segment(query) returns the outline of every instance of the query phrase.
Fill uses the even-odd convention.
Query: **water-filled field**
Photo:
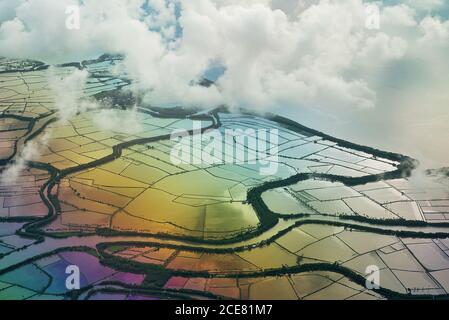
[[[121,62],[105,58],[82,65],[90,74],[81,97],[99,103],[99,108],[82,110],[64,119],[47,82],[47,69],[29,62],[0,69],[0,159],[2,167],[0,194],[0,299],[169,299],[173,298],[298,299],[381,299],[429,296],[449,296],[449,186],[441,176],[423,177],[419,185],[408,176],[415,163],[408,157],[381,151],[339,140],[280,117],[229,111],[225,109],[172,111],[137,103],[104,105],[100,101],[127,91],[131,81],[110,72],[111,66]],[[205,161],[175,164],[171,155],[176,143],[169,136],[177,130],[187,130],[191,135],[200,134],[192,130],[195,124],[200,126],[200,133],[211,128],[224,136],[229,129],[277,131],[278,139],[275,152],[268,158],[251,163],[240,163],[235,155],[225,162]],[[78,265],[81,275],[80,290],[72,291],[66,287],[66,267]],[[368,289],[364,286],[368,266],[377,266],[380,274],[380,289]],[[261,174],[264,160],[266,164],[275,161],[276,173],[268,175]],[[260,155],[252,147],[238,142],[233,147],[246,153]],[[62,77],[76,67],[62,66],[55,69]],[[192,145],[194,154],[207,146],[207,140]]]

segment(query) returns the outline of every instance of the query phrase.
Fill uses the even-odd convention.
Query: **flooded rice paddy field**
[[[59,111],[47,80],[48,70],[38,62],[4,60],[0,61],[0,159],[2,166],[2,182],[0,189],[0,299],[169,299],[174,298],[209,299],[221,298],[244,299],[380,299],[418,297],[449,297],[449,186],[439,177],[422,177],[418,183],[403,169],[412,159],[350,144],[301,126],[247,113],[236,114],[218,110],[187,116],[144,107],[128,109],[97,109],[75,114],[64,121],[58,118]],[[239,164],[236,157],[225,163],[210,161],[174,164],[170,155],[176,143],[170,140],[170,134],[178,129],[192,130],[196,122],[204,130],[214,128],[224,135],[229,129],[278,130],[277,153],[263,161],[276,161],[276,174],[261,175],[261,164]],[[114,73],[120,62],[109,57],[77,65],[60,66],[51,71],[63,76],[78,68],[86,69],[90,75],[81,95],[86,98],[104,97],[130,85],[125,75]],[[66,288],[66,268],[77,264],[81,273],[81,289],[73,292]],[[374,265],[380,269],[380,290],[370,290],[365,287],[366,268]],[[237,150],[258,155],[250,146],[236,143]],[[203,150],[207,141],[192,145],[194,152]],[[36,147],[34,152],[27,152],[31,145]]]

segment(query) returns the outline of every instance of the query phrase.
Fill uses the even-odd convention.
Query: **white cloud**
[[[396,26],[413,27],[417,25],[415,18],[416,16],[416,12],[413,8],[403,4],[384,7],[382,11],[382,24],[384,23]]]
[[[127,111],[107,109],[104,109],[94,114],[93,119],[94,124],[100,129],[104,131],[112,131],[125,134],[135,134],[143,130],[142,123],[143,122],[139,121],[138,114],[135,110]]]
[[[0,0],[0,21],[5,21],[13,19],[15,16],[15,10],[20,4],[24,2],[24,0],[14,0],[16,1],[8,0]]]
[[[58,117],[60,121],[64,122],[79,113],[87,110],[96,108],[97,106],[95,103],[80,99],[84,96],[83,92],[88,76],[88,72],[84,70],[80,70],[76,69],[72,72],[68,74],[61,74],[58,69],[51,67],[47,73],[47,78],[50,90],[54,93],[55,105],[58,111]]]
[[[0,29],[0,55],[27,57],[53,62],[71,59],[76,60],[105,52],[117,52],[127,54],[126,64],[130,72],[138,81],[140,88],[147,91],[146,99],[155,105],[190,105],[207,106],[225,103],[232,105],[263,108],[267,109],[283,105],[306,105],[310,107],[337,108],[351,107],[360,108],[372,107],[375,103],[375,94],[367,85],[363,78],[349,78],[344,74],[356,58],[366,55],[367,50],[381,54],[384,59],[397,58],[406,47],[405,41],[385,34],[381,37],[369,34],[364,28],[365,10],[361,0],[343,1],[323,1],[307,5],[302,2],[296,3],[297,17],[288,16],[284,11],[293,6],[287,1],[238,1],[182,0],[178,1],[152,0],[148,3],[155,9],[150,15],[143,15],[141,7],[143,0],[108,0],[84,1],[81,12],[81,31],[69,30],[62,27],[65,23],[65,7],[77,1],[61,0],[56,3],[51,0],[34,0],[18,4],[16,11],[16,18],[2,23]],[[226,68],[225,74],[218,82],[218,87],[206,88],[192,84],[207,68],[214,61],[220,61]],[[177,22],[182,29],[182,38],[173,40]],[[180,19],[176,22],[175,2],[182,6]]]
[[[362,49],[360,53],[360,57],[369,61],[378,61],[394,59],[398,59],[402,58],[405,54],[407,50],[407,42],[401,38],[397,37],[390,37],[383,33],[379,33],[372,37],[367,40],[365,45]]]
[[[377,1],[381,9],[381,30],[369,30],[365,28],[367,0],[318,0],[308,1],[286,0],[151,0],[152,13],[142,11],[143,0],[84,0],[81,9],[81,29],[77,31],[65,29],[65,6],[79,2],[74,0],[0,0],[0,55],[27,57],[53,62],[88,59],[106,52],[126,54],[125,64],[139,89],[146,92],[145,99],[153,105],[180,105],[208,107],[222,103],[304,116],[308,112],[317,112],[330,119],[329,128],[337,127],[339,118],[343,126],[348,123],[366,123],[364,130],[377,130],[370,119],[382,116],[391,119],[406,114],[410,104],[416,104],[424,94],[437,105],[427,109],[423,117],[437,116],[434,110],[442,111],[445,99],[441,86],[449,81],[447,57],[448,53],[449,22],[436,16],[442,0],[408,1]],[[226,69],[215,85],[207,89],[194,83],[212,63],[219,63]],[[326,121],[318,120],[319,129],[326,130]]]
[[[16,183],[20,175],[27,167],[27,162],[32,160],[38,158],[43,147],[48,141],[48,134],[45,134],[38,139],[33,141],[27,142],[19,154],[15,157],[14,161],[7,165],[4,169],[0,174],[0,186],[10,186]]]
[[[422,20],[419,26],[420,30],[422,33],[422,37],[420,41],[425,43],[428,45],[438,45],[449,46],[449,21],[442,22],[440,19],[428,16]]]

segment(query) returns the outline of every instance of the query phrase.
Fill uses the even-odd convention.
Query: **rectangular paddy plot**
[[[14,118],[0,118],[0,160],[7,159],[11,158],[14,154],[16,146],[17,140],[23,137],[28,133],[29,127],[29,122],[21,120]]]
[[[7,218],[41,217],[48,215],[48,209],[43,202],[39,193],[40,190],[44,183],[49,180],[49,174],[45,171],[31,168],[27,168],[20,171],[14,181],[7,184],[0,184],[0,217]]]
[[[55,105],[55,99],[53,91],[49,88],[48,79],[50,70],[35,70],[15,72],[0,73],[0,114],[7,115],[17,115],[34,118],[54,112],[57,108]],[[87,98],[99,93],[116,89],[126,85],[126,81],[111,75],[110,68],[110,62],[94,63],[89,67],[94,71],[87,80],[83,92],[83,96]],[[53,68],[53,76],[59,77],[63,77],[68,75],[76,69],[73,67]]]

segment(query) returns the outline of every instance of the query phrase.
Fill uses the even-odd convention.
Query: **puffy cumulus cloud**
[[[382,18],[381,24],[386,24],[392,26],[397,26],[412,27],[417,25],[416,18],[417,13],[415,9],[403,4],[394,6],[388,6],[384,8],[383,7],[381,19]]]
[[[164,0],[148,0],[147,5],[148,8],[153,11],[153,14],[148,15],[145,19],[148,26],[151,30],[159,31],[162,34],[163,38],[169,39],[173,39],[176,37],[177,13],[176,15],[177,7],[176,2],[167,2]]]
[[[440,45],[448,47],[449,45],[449,20],[443,22],[438,18],[428,16],[422,20],[419,26],[422,33],[422,38],[419,40],[423,43],[433,46]]]
[[[103,109],[93,115],[93,120],[94,124],[102,130],[107,131],[114,131],[119,133],[130,134],[135,134],[143,130],[142,123],[139,119],[138,113],[134,110],[128,111],[105,109]]]
[[[369,108],[375,105],[376,95],[363,78],[352,78],[344,74],[356,59],[371,59],[373,55],[381,59],[398,59],[406,49],[405,41],[385,33],[381,35],[371,34],[364,26],[366,15],[362,0],[324,1],[256,0],[243,2],[230,0],[148,0],[85,0],[81,6],[81,30],[70,30],[65,27],[67,5],[81,4],[74,0],[31,0],[27,1],[13,1],[16,5],[14,18],[4,20],[0,27],[0,55],[35,58],[50,62],[58,62],[88,58],[105,52],[125,54],[128,71],[138,82],[139,89],[145,90],[147,101],[159,105],[211,106],[224,103],[234,106],[254,107],[267,109],[278,106],[302,106],[327,108]],[[225,67],[225,73],[217,82],[217,86],[206,88],[196,84],[197,80],[214,61]]]
[[[47,73],[48,84],[50,89],[53,93],[55,101],[55,105],[58,110],[58,116],[60,121],[65,122],[77,114],[88,110],[97,108],[97,103],[88,100],[82,99],[84,95],[83,92],[88,76],[88,72],[85,70],[80,70],[76,69],[70,73],[65,73],[61,74],[59,70],[52,67],[50,67]]]
[[[178,23],[183,35],[155,60],[151,57],[146,57],[138,50],[129,55],[127,60],[128,66],[144,90],[150,88],[146,96],[147,101],[160,105],[191,105],[208,106],[223,103],[233,106],[242,106],[266,110],[289,107],[319,109],[327,112],[337,110],[368,109],[376,105],[378,93],[371,87],[366,76],[375,61],[376,69],[394,60],[401,60],[408,52],[411,30],[416,27],[415,10],[405,5],[382,6],[382,29],[374,32],[365,28],[366,16],[366,4],[359,0],[335,1],[296,1],[266,0],[240,2],[229,0],[196,0],[179,2],[181,9]],[[212,64],[217,62],[223,66],[224,75],[217,80],[217,87],[204,88],[191,83]]]
[[[371,51],[376,51],[378,59],[400,58],[406,47],[405,41],[385,34],[380,38],[365,28],[366,14],[364,4],[360,1],[322,1],[306,8],[293,20],[287,16],[285,12],[260,3],[242,5],[231,4],[223,5],[223,0],[217,5],[210,1],[186,1],[183,5],[183,14],[180,20],[184,35],[179,48],[183,49],[193,44],[212,60],[218,60],[225,66],[226,72],[217,82],[223,101],[230,105],[259,107],[267,109],[278,106],[296,106],[319,107],[325,110],[329,108],[345,108],[349,106],[357,108],[369,108],[375,106],[375,94],[362,78],[352,78],[345,75],[356,59],[362,59],[365,48],[369,45]]]
[[[85,0],[0,0],[0,55],[40,59],[51,63],[90,58],[106,52],[124,54],[126,68],[135,81],[136,88],[145,92],[145,100],[152,104],[163,106],[181,105],[210,107],[221,104],[276,111],[296,118],[308,124],[352,140],[362,130],[370,134],[362,143],[371,143],[382,147],[390,139],[372,140],[381,125],[388,127],[383,132],[397,136],[414,135],[415,145],[425,145],[423,128],[407,115],[418,114],[430,124],[433,118],[440,118],[448,104],[444,86],[449,82],[447,57],[448,49],[448,22],[439,10],[448,6],[440,0],[369,1],[357,0]],[[81,30],[65,29],[66,5],[80,4],[81,12]],[[366,5],[374,3],[380,6],[380,30],[366,29]],[[206,88],[197,84],[200,77],[213,66],[218,66],[224,71],[213,86]],[[413,146],[398,150],[407,144],[392,140],[396,144],[389,149],[413,154]],[[406,117],[409,124],[408,129],[396,129]],[[420,153],[427,154],[427,149],[423,147]]]
[[[14,19],[15,15],[15,9],[25,0],[20,1],[18,0],[14,1],[8,0],[0,0],[0,21],[7,21],[11,19]]]
[[[39,157],[41,153],[42,147],[47,144],[49,138],[49,134],[45,134],[38,139],[33,141],[27,142],[21,151],[16,157],[13,162],[9,163],[0,173],[0,186],[10,186],[16,183],[20,175],[27,167],[27,162]]]
[[[399,59],[403,57],[407,49],[407,42],[401,38],[397,37],[390,37],[383,33],[380,33],[375,36],[368,39],[363,49],[361,49],[360,56],[362,59],[366,59],[366,61],[386,60],[395,59]]]
[[[15,14],[14,18],[7,20],[3,20],[0,26],[0,55],[21,58],[31,57],[51,63],[58,63],[92,57],[107,52],[123,51],[123,47],[135,41],[140,41],[139,36],[148,30],[139,20],[144,0],[90,0],[81,2],[77,0],[30,0],[26,1],[6,0],[17,5],[9,8],[14,8]],[[81,30],[72,30],[66,27],[67,18],[66,9],[74,5],[80,5]],[[152,44],[150,39],[145,39],[147,44]],[[158,35],[152,34],[158,40]],[[136,35],[136,39],[129,35]]]

